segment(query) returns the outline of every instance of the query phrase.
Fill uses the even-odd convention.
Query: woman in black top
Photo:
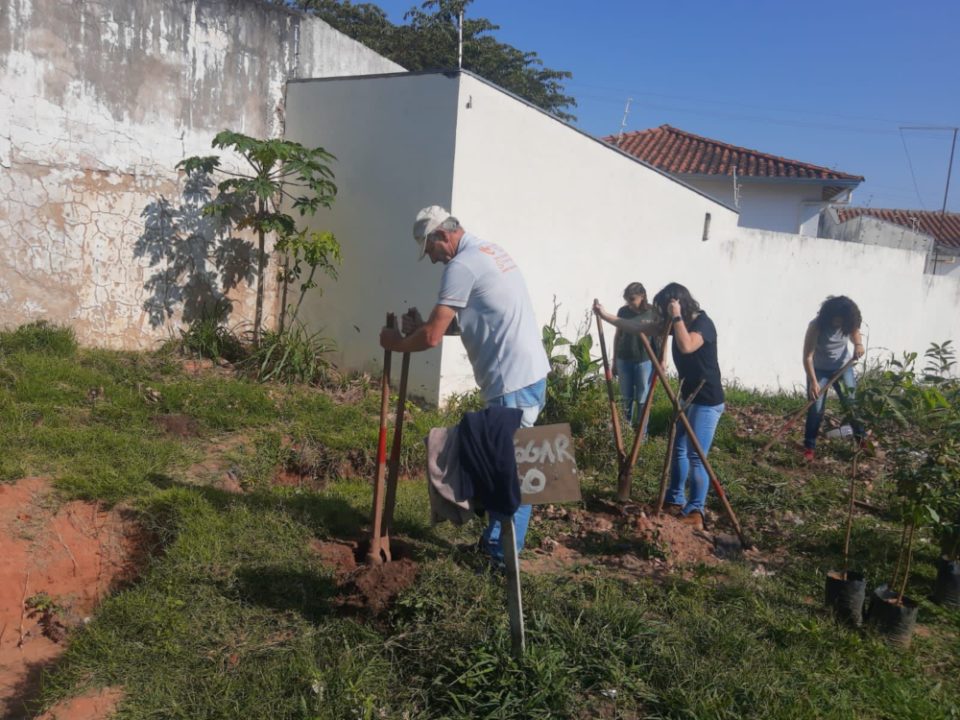
[[[670,325],[673,338],[672,354],[681,382],[680,395],[683,402],[694,396],[686,414],[704,453],[709,451],[719,420],[725,408],[723,391],[717,356],[717,333],[714,324],[685,287],[677,283],[670,283],[654,296],[654,303]],[[670,486],[666,498],[668,511],[679,515],[683,521],[697,527],[703,527],[703,511],[710,480],[702,461],[691,445],[683,424],[678,429],[672,461]],[[623,331],[656,336],[665,328],[663,320],[644,323],[617,317],[605,311],[597,302],[594,309],[601,318]]]

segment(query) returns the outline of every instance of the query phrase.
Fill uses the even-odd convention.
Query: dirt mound
[[[625,575],[640,576],[660,576],[675,569],[700,564],[714,565],[721,561],[714,535],[707,531],[695,530],[669,515],[651,516],[649,507],[629,505],[620,508],[611,505],[610,511],[593,511],[547,506],[541,511],[547,519],[561,520],[568,532],[544,539],[540,548],[534,550],[534,558],[522,560],[522,571],[538,574],[565,574],[587,565],[602,565]]]
[[[418,564],[409,559],[401,559],[379,565],[371,565],[361,566],[342,587],[344,594],[341,600],[342,607],[367,610],[376,615],[386,610],[397,595],[414,584],[419,570]]]
[[[365,555],[365,548],[354,542],[311,540],[310,549],[317,554],[324,564],[333,568],[339,587],[336,603],[345,610],[370,615],[378,615],[387,609],[399,593],[413,585],[420,569],[416,562],[404,556],[408,554],[407,545],[392,538],[391,548],[394,560],[380,565],[359,564],[356,557]]]
[[[133,579],[144,556],[144,535],[129,512],[121,509],[105,510],[97,504],[77,501],[59,505],[48,480],[28,477],[14,484],[0,484],[0,651],[0,716],[11,718],[21,717],[24,702],[35,694],[42,671],[51,665],[62,652],[70,630],[85,621],[100,599],[119,584]]]
[[[35,720],[105,720],[112,716],[117,706],[124,696],[122,689],[109,687],[95,690],[58,703],[42,714]]]

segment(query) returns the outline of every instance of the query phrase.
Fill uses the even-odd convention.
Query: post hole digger
[[[391,351],[385,349],[381,385],[380,427],[377,454],[377,470],[374,483],[371,539],[368,560],[372,565],[391,561],[390,531],[392,526],[402,449],[402,433],[404,420],[410,361],[410,352],[402,353],[401,370],[393,438],[388,463],[386,448],[387,427],[390,395]],[[393,312],[386,315],[386,328],[396,328],[396,320]],[[416,310],[412,309],[406,314],[412,317]]]
[[[727,516],[743,547],[748,549],[753,545],[747,538],[707,457],[707,453],[698,436],[678,394],[670,385],[664,369],[652,347],[646,332],[664,327],[657,321],[635,324],[606,312],[596,299],[593,306],[598,318],[628,330],[639,338],[649,360],[673,407],[679,422],[683,424],[684,441],[694,453],[686,457],[696,457],[702,478],[699,482],[696,499],[692,494],[690,502],[695,510],[701,514],[708,481],[721,503]],[[688,333],[682,316],[679,296],[698,309],[685,287],[672,283],[659,293],[655,301],[661,308],[661,313],[669,312],[674,333],[674,358],[680,371],[685,370],[693,374],[694,381],[700,376],[710,383],[711,399],[719,400],[711,405],[696,406],[707,408],[707,423],[705,436],[708,443],[722,408],[722,391],[715,355],[706,359],[710,364],[705,370],[687,358],[704,346],[708,332],[715,343],[715,331],[711,320],[698,310],[695,319],[704,318],[700,325],[706,333]],[[703,363],[703,355],[695,356]],[[685,375],[685,383],[689,383],[690,377]],[[681,343],[679,352],[677,342]]]

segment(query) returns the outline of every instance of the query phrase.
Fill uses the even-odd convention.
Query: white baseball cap
[[[441,224],[451,217],[450,213],[444,208],[437,205],[433,205],[420,210],[417,214],[413,228],[413,236],[420,249],[418,260],[423,258],[425,254],[426,240],[429,235],[439,228]]]

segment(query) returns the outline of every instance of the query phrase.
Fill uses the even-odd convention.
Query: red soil
[[[24,702],[35,696],[42,671],[52,666],[65,649],[65,641],[71,629],[85,622],[100,599],[120,583],[131,581],[143,556],[143,533],[129,513],[117,508],[108,511],[96,504],[76,501],[60,505],[49,482],[41,478],[26,478],[14,484],[0,484],[0,715],[9,718],[22,717]],[[32,611],[30,600],[44,597],[50,610],[46,612]],[[96,716],[67,714],[63,708],[56,717],[62,720]]]
[[[58,703],[42,714],[35,720],[104,720],[112,715],[123,696],[123,691],[118,688],[100,688]]]
[[[377,615],[388,609],[397,595],[414,584],[419,570],[417,563],[403,556],[407,554],[406,546],[401,542],[394,540],[391,545],[393,561],[378,565],[358,564],[356,558],[362,551],[357,543],[329,542],[315,540],[310,543],[311,549],[319,556],[323,563],[333,569],[339,588],[338,603],[342,608],[370,615]]]

